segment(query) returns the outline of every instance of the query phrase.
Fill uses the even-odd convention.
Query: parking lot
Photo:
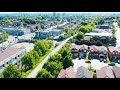
[[[12,46],[12,47],[19,48],[26,48],[27,52],[33,49],[34,48],[34,44],[33,43],[23,42],[22,43],[18,43]]]

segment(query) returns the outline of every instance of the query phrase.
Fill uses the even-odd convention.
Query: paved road
[[[118,24],[119,23],[115,22],[112,24],[114,25],[116,30],[117,30],[115,35],[117,40],[116,41],[117,45],[116,43],[116,47],[120,47],[120,27],[119,29]]]
[[[35,77],[37,74],[39,70],[41,70],[44,64],[48,59],[51,55],[53,55],[61,49],[63,45],[65,45],[67,41],[71,39],[72,38],[73,38],[73,36],[71,36],[71,37],[66,39],[67,40],[62,41],[60,45],[55,48],[44,60],[32,71],[27,77],[28,78],[35,78]],[[76,35],[75,33],[74,37],[75,36]]]

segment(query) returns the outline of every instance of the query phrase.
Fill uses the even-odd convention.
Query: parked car
[[[116,63],[112,62],[109,64],[107,65],[114,66],[116,65],[114,64]]]
[[[87,63],[91,63],[91,61],[84,61]]]
[[[120,64],[120,60],[118,60],[118,64]]]

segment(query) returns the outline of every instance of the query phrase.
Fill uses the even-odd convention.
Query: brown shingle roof
[[[10,47],[10,48],[5,49],[4,51],[0,53],[0,61],[2,61],[8,58],[13,55],[22,50],[22,49]]]
[[[113,66],[113,70],[112,68],[114,74],[116,78],[120,78],[120,67],[116,66]]]
[[[73,68],[71,67],[68,68],[60,71],[60,72],[58,76],[58,78],[75,78],[75,73]]]
[[[102,67],[101,70],[96,70],[96,72],[97,78],[114,78],[114,75],[112,71],[109,67],[105,66],[106,67]]]

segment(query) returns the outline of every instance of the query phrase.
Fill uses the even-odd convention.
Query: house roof
[[[23,49],[17,48],[9,47],[11,48],[8,48],[3,51],[2,50],[4,49],[0,49],[0,62],[3,61],[13,55],[17,53]]]
[[[96,70],[97,79],[98,78],[114,78],[114,75],[112,71],[109,67],[105,66],[106,67],[102,67],[100,70]]]
[[[116,51],[120,52],[120,48],[116,48],[116,47],[111,46],[107,48],[111,51],[110,52]]]
[[[82,66],[78,68],[77,71],[76,75],[74,76],[77,78],[93,78],[92,71],[90,71],[86,68],[83,66]]]
[[[101,32],[103,33],[97,33],[92,32],[84,34],[87,36],[112,36],[112,33],[109,33],[105,32],[107,33]]]
[[[75,73],[73,68],[71,67],[61,70],[58,76],[58,78],[75,78]]]
[[[92,45],[88,47],[90,47],[90,50],[96,51],[97,50],[98,52],[98,49],[99,51],[98,46]]]
[[[78,49],[76,50],[83,49],[88,49],[88,46],[83,44],[84,45],[75,45],[77,44],[73,45],[72,44],[71,49]]]
[[[100,46],[98,47],[99,51],[107,51],[107,48],[104,46]]]
[[[120,67],[116,66],[112,66],[114,67],[112,69],[114,74],[116,78],[120,78]]]

